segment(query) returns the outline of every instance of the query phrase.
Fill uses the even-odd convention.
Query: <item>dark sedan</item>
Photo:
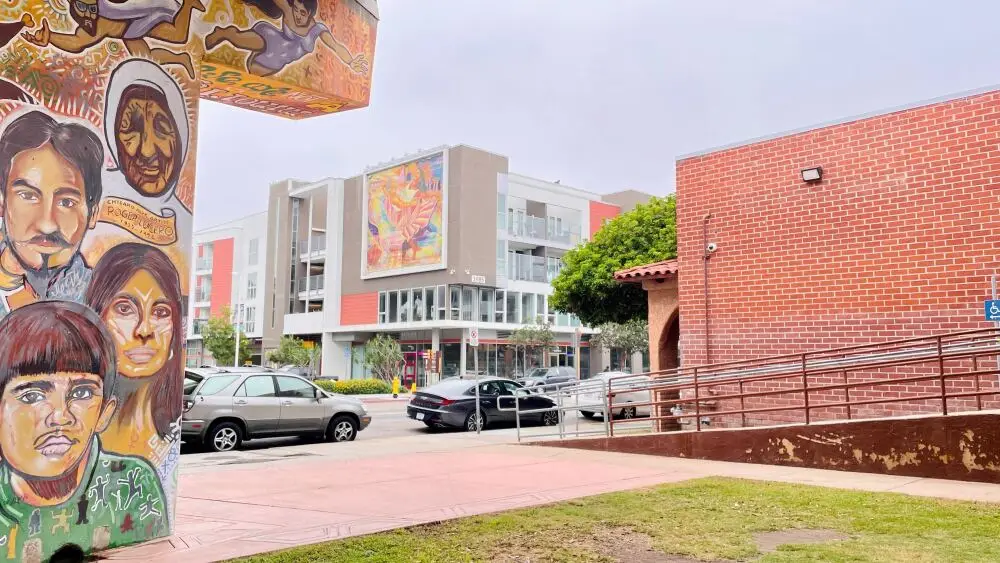
[[[452,427],[475,431],[477,427],[475,400],[476,380],[452,378],[441,382],[415,394],[408,406],[407,413],[410,418],[420,421],[429,427]],[[480,428],[484,428],[493,423],[515,423],[515,402],[514,393],[522,387],[518,382],[497,378],[484,378],[479,380],[480,406]],[[526,396],[522,392],[518,402],[522,411],[555,407],[554,401],[547,397],[535,394]],[[559,416],[556,410],[539,413],[534,413],[521,416],[521,422],[529,421],[549,425],[558,425]],[[508,410],[498,410],[498,400],[501,407]]]

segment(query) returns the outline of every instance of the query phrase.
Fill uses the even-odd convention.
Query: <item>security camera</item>
[[[717,244],[713,242],[714,243],[708,243],[707,247],[706,248],[707,253],[713,253],[718,249],[718,245]]]

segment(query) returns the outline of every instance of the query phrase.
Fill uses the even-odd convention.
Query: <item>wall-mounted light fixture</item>
[[[821,181],[822,177],[822,167],[814,167],[801,170],[801,176],[803,181],[809,183],[817,182]]]

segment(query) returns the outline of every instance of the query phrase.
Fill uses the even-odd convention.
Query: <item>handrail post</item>
[[[744,392],[744,383],[742,378],[738,381],[739,385],[740,398],[741,420],[741,427],[746,427],[745,397],[743,396]]]
[[[604,416],[603,416],[608,437],[613,437],[613,425],[611,405],[612,405],[612,400],[611,381],[614,377],[609,377],[607,383],[607,392],[605,395],[605,403]]]
[[[805,421],[806,425],[810,424],[811,419],[810,416],[810,408],[808,386],[808,378],[806,366],[807,359],[804,352],[801,357],[803,390],[804,399]]]
[[[850,400],[849,387],[847,387],[848,383],[847,372],[846,368],[843,372],[843,379],[845,387],[844,386],[846,408],[847,410],[847,416],[848,420],[852,420],[852,414]]]
[[[980,376],[978,372],[978,356],[974,351],[972,356],[973,362],[973,371],[975,374],[975,388],[977,393],[976,397],[977,407],[977,411],[982,411],[982,395],[978,394],[981,392],[981,385]]]
[[[517,432],[518,442],[519,444],[521,441],[521,431],[520,416],[519,393],[515,392],[514,394],[515,404],[515,416]],[[499,397],[498,399],[498,407],[499,405]]]
[[[694,369],[693,381],[694,383],[694,400],[695,404],[696,426],[696,431],[701,431],[700,410],[699,388],[698,373],[698,369],[696,366]]]
[[[942,406],[943,415],[948,415],[948,407],[947,402],[945,378],[944,361],[942,345],[942,337],[938,336],[936,339],[937,343],[937,349],[939,368],[940,385]]]

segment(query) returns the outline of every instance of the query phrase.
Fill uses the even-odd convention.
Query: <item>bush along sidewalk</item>
[[[369,378],[371,379],[354,379],[341,381],[323,380],[319,380],[315,382],[317,386],[329,392],[350,395],[389,394],[392,392],[391,385],[379,379]]]

